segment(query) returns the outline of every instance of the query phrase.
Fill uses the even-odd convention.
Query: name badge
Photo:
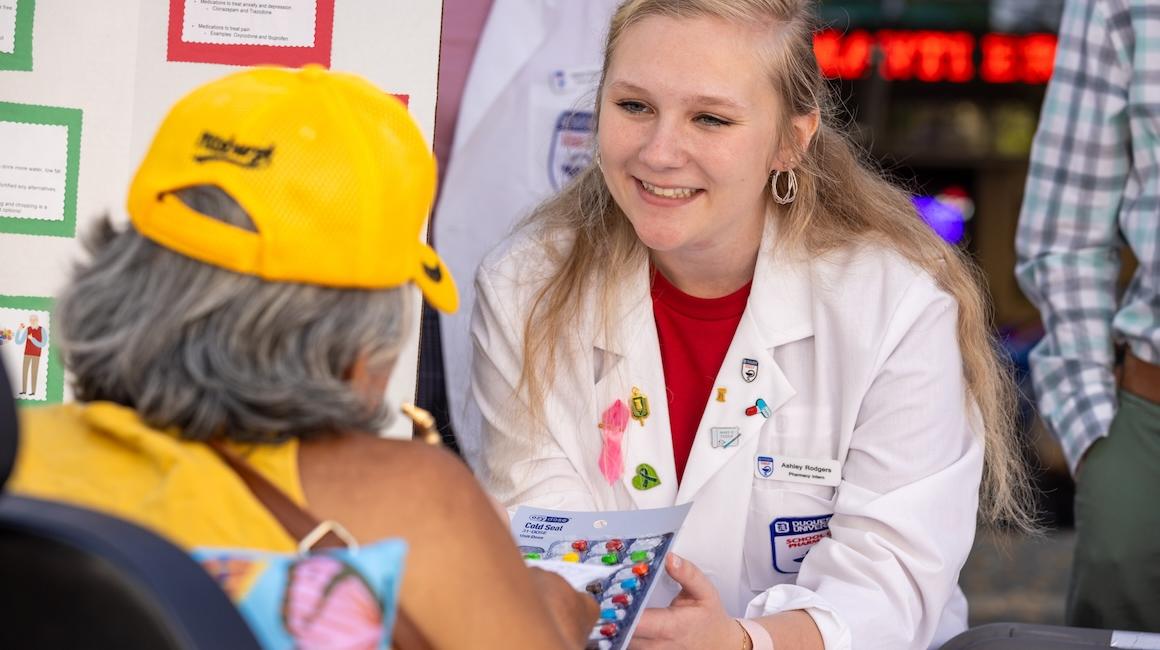
[[[758,454],[755,458],[754,473],[757,478],[767,480],[775,480],[829,486],[836,486],[840,483],[841,465],[836,459],[810,459]]]

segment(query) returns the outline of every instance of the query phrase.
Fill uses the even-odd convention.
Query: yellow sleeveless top
[[[61,501],[105,512],[149,528],[185,548],[222,547],[292,552],[298,545],[256,499],[237,475],[203,444],[180,439],[174,430],[160,431],[145,425],[133,410],[107,401],[26,409],[21,410],[21,435],[15,471],[9,485],[12,491],[33,497]],[[306,505],[298,474],[297,440],[276,445],[230,444],[231,448],[299,505]]]

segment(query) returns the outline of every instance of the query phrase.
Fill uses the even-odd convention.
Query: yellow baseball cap
[[[178,253],[217,267],[270,280],[365,289],[392,288],[413,280],[434,308],[453,313],[459,305],[454,279],[434,250],[418,239],[435,193],[436,167],[433,155],[403,103],[357,76],[310,66],[302,69],[252,68],[201,86],[177,102],[165,118],[130,186],[127,212],[140,234]],[[188,208],[173,192],[198,185],[218,186],[248,212],[257,232],[229,225]]]

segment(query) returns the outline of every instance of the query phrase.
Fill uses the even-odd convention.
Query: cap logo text
[[[228,139],[205,131],[201,136],[197,146],[199,150],[193,159],[199,163],[217,161],[230,163],[245,168],[255,169],[265,167],[271,163],[274,150],[274,145],[263,148],[237,143],[232,136]]]

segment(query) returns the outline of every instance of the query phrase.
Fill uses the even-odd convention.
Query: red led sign
[[[979,38],[968,32],[882,30],[872,33],[861,29],[844,33],[832,29],[815,34],[814,47],[819,66],[824,76],[845,79],[863,78],[877,59],[877,74],[885,80],[964,83],[979,77],[987,83],[1012,83],[1043,84],[1049,80],[1054,60],[1056,37],[1050,34],[1017,35],[996,33],[986,34]]]

